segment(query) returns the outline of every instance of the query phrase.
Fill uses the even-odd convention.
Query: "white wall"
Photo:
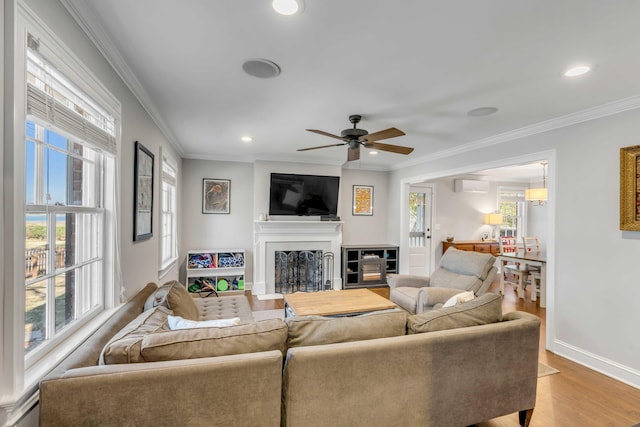
[[[392,173],[390,195],[397,199],[402,179],[429,174],[452,175],[462,169],[474,166],[478,170],[494,166],[497,160],[505,161],[549,150],[556,150],[556,165],[549,170],[550,192],[555,204],[550,204],[550,219],[555,212],[555,248],[547,248],[548,252],[555,253],[555,259],[550,260],[552,289],[548,296],[547,329],[554,351],[640,388],[640,341],[636,328],[640,321],[640,233],[619,231],[619,148],[626,146],[637,145],[640,131],[640,110],[636,109],[610,116],[487,147],[482,149],[397,170]],[[398,218],[400,211],[390,211],[390,215]]]
[[[387,228],[389,204],[388,199],[388,172],[368,171],[353,169],[344,169],[341,184],[342,191],[341,196],[341,218],[344,223],[343,230],[343,245],[395,244],[398,242],[387,242]],[[352,215],[353,185],[370,185],[374,187],[373,196],[373,216]]]
[[[185,266],[186,252],[192,249],[214,249],[218,248],[239,249],[245,249],[246,264],[245,277],[248,288],[252,282],[253,248],[253,222],[254,218],[253,197],[254,173],[252,164],[248,163],[213,161],[184,159],[182,163],[183,170],[181,191],[183,203],[183,218],[182,233],[180,239],[180,265],[182,281]],[[204,178],[223,179],[230,179],[230,214],[202,214],[202,191]]]
[[[237,248],[245,250],[247,259],[246,277],[247,287],[251,286],[253,279],[253,224],[260,214],[268,212],[270,177],[271,172],[341,176],[339,197],[338,214],[343,222],[343,244],[380,244],[391,243],[386,241],[388,202],[388,173],[357,170],[342,170],[340,166],[315,165],[298,163],[258,161],[253,164],[247,163],[184,159],[182,163],[183,170],[181,191],[183,199],[183,208],[182,231],[180,239],[180,259],[181,279],[184,280],[183,274],[186,251],[192,249],[221,248]],[[202,178],[231,179],[230,215],[202,214]],[[374,185],[374,216],[353,216],[351,209],[352,188],[353,184]],[[295,220],[300,218],[279,217],[283,220]]]

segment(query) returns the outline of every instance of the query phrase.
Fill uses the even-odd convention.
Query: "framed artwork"
[[[134,168],[134,230],[133,241],[140,241],[152,238],[153,200],[154,155],[145,147],[136,140],[135,145]]]
[[[625,147],[620,149],[620,230],[635,231],[640,231],[640,145],[635,146]]]
[[[481,235],[481,239],[482,241],[486,241],[490,240],[490,233],[488,232],[482,232]]]
[[[230,214],[230,180],[226,179],[213,179],[203,178],[203,190],[202,213],[205,214]]]
[[[362,215],[373,216],[373,192],[374,188],[373,186],[359,185],[353,185],[353,208],[352,215]]]

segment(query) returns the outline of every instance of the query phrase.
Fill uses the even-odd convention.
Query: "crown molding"
[[[455,156],[468,152],[485,148],[499,144],[517,140],[534,135],[617,114],[627,111],[640,108],[640,94],[629,97],[554,118],[513,130],[478,140],[449,149],[437,152],[429,155],[395,164],[389,169],[397,170],[439,159]]]
[[[96,13],[90,3],[80,0],[59,0],[112,67],[137,99],[153,121],[179,155],[183,156],[184,150],[145,89],[117,49],[96,17]]]

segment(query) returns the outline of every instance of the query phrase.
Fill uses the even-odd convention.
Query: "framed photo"
[[[487,241],[490,240],[490,233],[488,232],[482,232],[481,236],[481,240],[483,241]]]
[[[202,213],[205,214],[230,214],[230,180],[226,179],[213,179],[203,178],[203,190]]]
[[[625,147],[620,149],[620,230],[635,231],[640,231],[640,145],[635,146]]]
[[[140,241],[152,238],[153,202],[154,155],[145,147],[140,142],[136,141],[135,144],[134,169],[134,230],[133,241]]]
[[[359,185],[353,185],[353,208],[352,215],[362,215],[373,216],[373,192],[374,188],[373,186]]]

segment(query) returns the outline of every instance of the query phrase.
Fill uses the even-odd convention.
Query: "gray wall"
[[[556,285],[548,297],[547,317],[554,323],[547,323],[547,332],[554,351],[640,388],[640,347],[637,330],[640,319],[640,262],[640,233],[619,231],[619,148],[626,146],[637,145],[640,128],[640,110],[636,109],[519,139],[446,158],[436,160],[394,171],[391,178],[391,189],[401,189],[401,180],[416,176],[441,173],[445,177],[453,174],[448,172],[475,165],[495,164],[496,159],[509,159],[549,150],[556,150],[555,170],[550,169],[550,191],[555,199],[555,204],[550,204],[550,219],[555,212],[555,248],[549,248],[555,253],[554,268],[550,269],[551,279]],[[398,202],[399,195],[391,190],[391,205]],[[390,217],[399,218],[399,210],[390,211]],[[397,225],[391,233],[399,233]],[[390,227],[399,222],[391,220]]]
[[[260,214],[268,212],[270,174],[274,172],[341,176],[338,213],[344,223],[343,228],[343,244],[369,244],[388,243],[386,238],[388,202],[388,173],[343,169],[339,166],[263,161],[252,163],[245,163],[205,160],[183,159],[182,164],[183,174],[181,190],[183,203],[182,232],[180,238],[180,277],[184,280],[184,264],[187,250],[215,248],[244,249],[246,254],[246,280],[248,288],[253,282],[253,227]],[[231,179],[230,215],[212,214],[202,214],[202,178]],[[351,209],[352,185],[374,185],[374,216],[353,216]],[[284,218],[279,219],[302,220],[306,218]]]

